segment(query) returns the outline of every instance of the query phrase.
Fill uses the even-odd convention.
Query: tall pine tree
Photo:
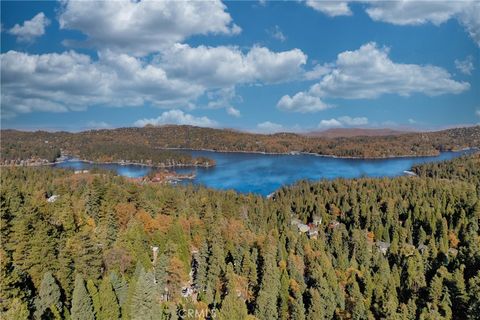
[[[72,297],[71,318],[73,320],[95,320],[95,317],[92,300],[85,286],[84,280],[80,274],[77,274],[75,281],[75,286]]]
[[[62,310],[61,293],[60,289],[55,279],[50,271],[49,271],[44,274],[40,287],[38,295],[35,301],[35,318],[39,319],[43,318],[41,317],[48,312],[52,313],[52,308],[54,307],[58,310]]]
[[[100,313],[97,316],[97,320],[103,320],[120,319],[120,313],[118,301],[111,283],[109,277],[104,277],[100,285],[99,290],[101,309]]]

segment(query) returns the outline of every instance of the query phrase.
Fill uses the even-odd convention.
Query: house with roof
[[[318,235],[318,225],[314,223],[305,224],[300,220],[296,218],[292,218],[291,222],[291,226],[297,229],[299,233],[306,233],[310,239],[311,238],[316,239]]]
[[[309,228],[308,234],[309,238],[313,239],[317,239],[318,235],[318,228],[316,227],[310,227],[310,230]]]
[[[50,196],[47,200],[48,203],[52,203],[56,201],[59,197],[59,195],[54,195]]]
[[[381,241],[377,241],[376,244],[376,245],[380,252],[385,255],[387,252],[390,246],[390,243]]]

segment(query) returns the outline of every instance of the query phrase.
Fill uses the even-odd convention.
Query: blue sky
[[[373,2],[366,1],[224,2],[143,2],[47,2],[1,1],[2,128],[61,130],[75,131],[89,129],[173,123],[232,128],[261,132],[322,130],[337,127],[408,128],[429,130],[462,125],[473,125],[480,122],[480,3],[475,1],[444,2],[440,1],[395,1]]]

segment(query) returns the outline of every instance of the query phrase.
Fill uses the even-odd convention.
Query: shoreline
[[[321,154],[309,152],[293,151],[283,153],[279,152],[248,151],[240,151],[218,150],[203,148],[198,149],[192,148],[179,148],[175,147],[167,148],[157,147],[154,149],[165,150],[192,151],[218,152],[219,153],[234,153],[251,154],[274,155],[289,155],[293,156],[298,155],[308,155],[327,158],[342,159],[365,160],[385,160],[397,158],[407,158],[430,157],[437,157],[443,152],[456,152],[476,150],[480,150],[480,147],[469,147],[460,149],[439,151],[437,150],[438,153],[434,154],[420,155],[395,155],[383,157],[363,157],[345,156],[341,156],[325,154]]]
[[[437,157],[444,152],[454,152],[471,151],[476,152],[480,150],[480,147],[468,147],[459,149],[439,151],[437,154],[421,155],[397,155],[382,157],[365,157],[341,156],[308,152],[293,151],[284,153],[276,152],[250,151],[238,151],[218,150],[202,148],[198,149],[190,148],[180,148],[172,147],[170,148],[154,147],[154,149],[162,150],[191,151],[199,151],[217,153],[231,153],[250,154],[273,155],[285,155],[290,156],[307,155],[326,158],[353,160],[382,160],[410,158],[429,157]],[[33,164],[16,164],[10,165],[1,164],[0,167],[30,167],[51,166],[73,160],[93,164],[106,164],[129,165],[135,165],[161,169],[184,168],[211,168],[217,165],[175,164],[177,165],[162,165],[148,164],[136,162],[131,162],[109,161],[111,162],[89,160],[76,158],[69,158],[54,162]]]
[[[148,164],[136,162],[131,162],[109,161],[98,161],[82,159],[74,158],[72,158],[68,160],[64,160],[60,162],[55,162],[51,164],[53,165],[58,163],[67,162],[71,160],[89,163],[90,164],[106,164],[129,165],[133,165],[149,167],[154,168],[200,168],[198,167],[205,168],[210,168],[216,166],[214,165],[210,165],[188,164],[165,165]]]
[[[89,160],[76,158],[72,158],[64,160],[46,163],[26,164],[21,165],[21,164],[6,165],[2,164],[0,167],[30,167],[51,166],[71,161],[77,161],[92,164],[107,164],[126,165],[130,165],[143,166],[153,168],[165,169],[178,168],[210,168],[216,165],[202,165],[188,164],[166,165],[161,166],[159,165],[149,164],[134,162],[125,162],[115,161],[109,162]]]

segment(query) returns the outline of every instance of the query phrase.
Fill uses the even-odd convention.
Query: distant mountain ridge
[[[61,150],[65,153],[76,155],[81,155],[88,160],[95,150],[115,147],[117,157],[122,157],[122,148],[125,153],[130,153],[129,149],[139,146],[152,149],[192,149],[199,150],[203,149],[226,152],[296,153],[300,152],[341,157],[370,158],[383,158],[403,156],[419,156],[438,155],[440,151],[456,150],[475,147],[480,147],[480,126],[450,129],[436,132],[415,132],[392,135],[358,136],[329,138],[320,136],[309,136],[293,133],[257,134],[235,131],[228,129],[219,129],[196,127],[184,125],[178,126],[171,125],[159,127],[129,128],[94,130],[76,133],[64,132],[26,132],[11,130],[2,130],[1,160],[21,159],[25,156],[34,157],[38,154],[45,154],[45,148],[54,151]]]
[[[398,135],[411,133],[415,131],[404,131],[396,130],[385,128],[374,129],[368,128],[332,128],[327,130],[317,131],[312,131],[304,134],[307,136],[318,137],[332,138],[345,137],[372,136],[383,136]]]

